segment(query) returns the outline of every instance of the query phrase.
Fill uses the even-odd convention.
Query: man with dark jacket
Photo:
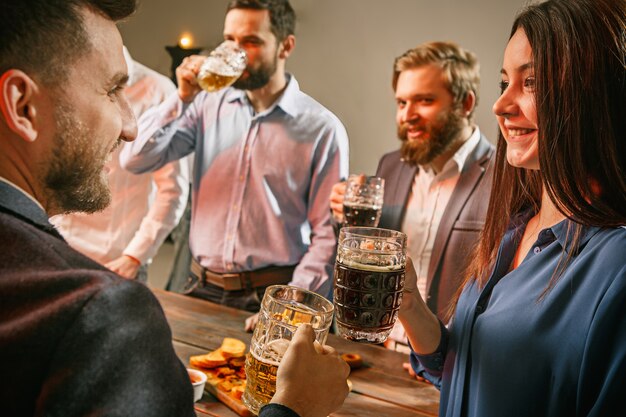
[[[120,142],[133,140],[136,135],[136,124],[124,92],[128,76],[116,21],[130,15],[135,9],[135,0],[3,0],[0,4],[0,254],[0,407],[3,416],[194,416],[192,389],[187,372],[173,350],[170,330],[158,301],[143,284],[126,280],[70,248],[48,221],[50,215],[79,211],[96,212],[110,202],[105,162]],[[340,405],[347,394],[347,365],[330,349],[317,353],[313,344],[311,326],[303,326],[284,358],[286,365],[279,371],[275,403],[261,411],[261,416],[325,416]],[[313,373],[319,393],[301,385],[297,378]]]

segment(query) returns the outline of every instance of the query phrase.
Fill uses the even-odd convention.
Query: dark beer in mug
[[[395,323],[402,300],[405,278],[406,252],[406,237],[403,233],[391,230],[365,227],[343,227],[340,232],[334,276],[333,299],[336,313],[337,333],[348,340],[360,342],[382,343],[387,339]]]
[[[354,204],[344,204],[343,207],[344,219],[343,226],[357,226],[376,227],[379,223],[382,210],[382,207],[378,206]]]
[[[380,220],[382,210],[384,195],[384,179],[374,176],[356,175],[352,174],[347,180],[343,202],[343,216],[344,214],[343,226],[354,226],[377,227]]]

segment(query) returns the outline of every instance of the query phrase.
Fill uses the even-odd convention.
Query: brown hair
[[[476,100],[476,105],[478,104],[480,80],[480,67],[476,56],[472,53],[451,42],[428,42],[407,51],[395,59],[393,70],[392,86],[395,91],[400,73],[407,70],[431,64],[441,67],[450,92],[454,98],[454,103],[457,107],[462,104],[470,91],[474,93]],[[475,106],[468,118],[472,120]]]
[[[227,12],[233,9],[243,9],[268,10],[271,24],[271,30],[279,43],[290,35],[295,34],[295,29],[296,15],[288,0],[231,0],[227,7]]]
[[[10,69],[20,69],[32,76],[38,77],[45,85],[57,85],[66,80],[67,76],[66,66],[75,61],[77,57],[88,52],[90,46],[80,13],[80,8],[87,7],[114,21],[118,21],[131,15],[136,10],[136,0],[1,0],[0,5],[0,75]]]
[[[500,133],[497,147],[492,192],[484,230],[464,282],[476,280],[483,286],[495,261],[498,248],[511,218],[526,209],[538,211],[543,187],[560,211],[572,221],[566,237],[573,248],[577,248],[582,226],[616,227],[626,224],[626,142],[623,137],[626,126],[626,2],[606,0],[552,0],[539,4],[530,6],[516,18],[511,31],[511,37],[519,28],[524,31],[531,45],[536,81],[535,96],[538,120],[540,172],[512,167],[506,161],[506,143]],[[575,253],[565,251],[544,294],[552,288]]]

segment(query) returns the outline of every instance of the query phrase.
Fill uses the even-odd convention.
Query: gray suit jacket
[[[493,175],[493,166],[490,162],[494,154],[494,146],[482,135],[480,141],[469,157],[444,213],[436,235],[427,278],[427,305],[445,323],[448,319],[445,314],[449,304],[461,282],[473,248],[484,225]],[[385,186],[384,203],[379,227],[397,230],[401,229],[414,178],[418,169],[401,161],[400,152],[396,151],[384,155],[380,160],[376,175],[385,178]]]

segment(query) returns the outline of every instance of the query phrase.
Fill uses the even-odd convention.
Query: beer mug
[[[254,413],[258,414],[261,407],[269,402],[275,393],[276,387],[276,376],[278,367],[293,335],[300,324],[309,323],[313,328],[316,340],[323,345],[327,338],[332,320],[334,308],[332,302],[317,294],[300,288],[284,285],[273,285],[266,289],[261,305],[258,322],[254,331],[245,364],[246,380],[246,388],[242,398],[243,403]]]
[[[213,92],[231,85],[240,77],[247,65],[247,56],[244,50],[233,41],[228,40],[221,43],[217,48],[210,52],[209,56],[205,59],[198,72],[197,81],[201,88],[209,92]]]
[[[346,339],[359,342],[383,343],[391,333],[402,301],[405,277],[406,255],[406,234],[397,231],[366,227],[342,227],[339,235],[334,277],[334,298],[337,333]]]
[[[384,193],[384,179],[374,176],[354,175],[350,175],[346,183],[346,188],[344,196],[343,209],[344,217],[343,226],[356,226],[377,227],[380,220],[382,210]]]

